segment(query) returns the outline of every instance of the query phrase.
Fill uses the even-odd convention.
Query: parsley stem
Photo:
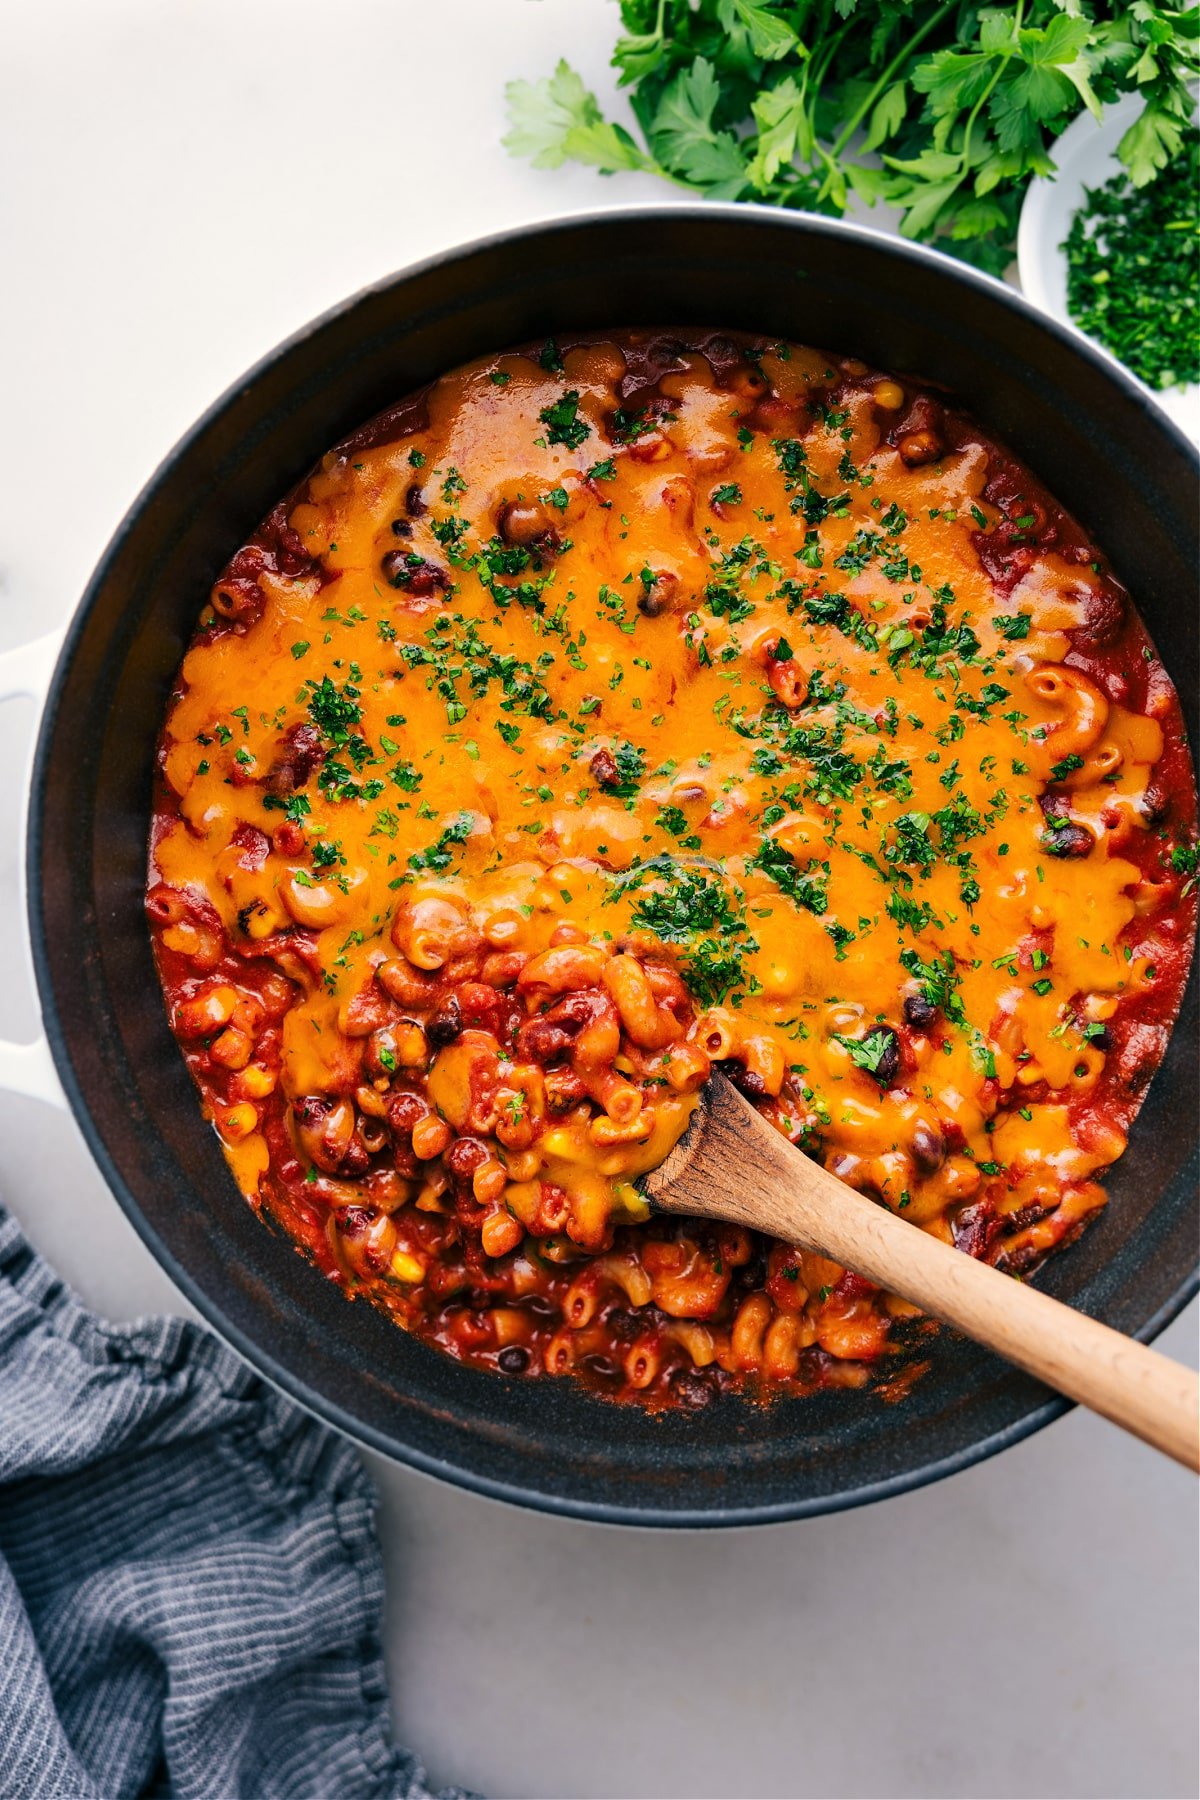
[[[961,162],[964,175],[969,172],[971,139],[974,126],[979,115],[1005,71],[1015,51],[1023,19],[1024,0],[1017,0],[1013,21],[1011,42],[1012,46],[999,54],[997,67],[988,84],[970,112],[965,126]]]
[[[882,93],[891,83],[900,67],[912,57],[914,51],[953,10],[953,0],[946,0],[945,4],[929,17],[923,25],[907,39],[879,77],[862,103],[852,115],[834,143],[832,153],[835,158],[840,156],[859,127]]]

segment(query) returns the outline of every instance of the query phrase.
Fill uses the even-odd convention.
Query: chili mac
[[[650,1218],[635,1183],[678,1139],[712,1068],[724,1070],[782,1132],[853,1187],[969,1253],[1023,1272],[1085,1225],[1163,1052],[1186,974],[1194,926],[1195,792],[1177,697],[1104,555],[1029,472],[943,397],[843,356],[726,334],[625,332],[493,356],[440,379],[336,448],[236,554],[213,590],[181,669],[161,738],[147,906],[171,1022],[240,1188],[334,1278],[459,1359],[514,1375],[573,1374],[607,1396],[700,1404],[729,1386],[802,1390],[893,1373],[919,1325],[912,1307],[826,1260],[733,1228]]]

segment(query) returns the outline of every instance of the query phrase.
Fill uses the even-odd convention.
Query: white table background
[[[460,1781],[495,1796],[947,1796],[1187,1796],[1196,1794],[1196,1495],[1190,1478],[1095,1419],[1074,1414],[1016,1450],[941,1485],[856,1513],[747,1532],[671,1535],[600,1528],[507,1509],[374,1459],[389,1584],[387,1635],[396,1731],[422,1755],[435,1782]],[[440,247],[522,220],[597,205],[671,200],[651,177],[535,172],[501,152],[504,80],[546,72],[565,51],[605,95],[616,8],[594,0],[7,0],[0,28],[0,646],[18,643],[65,621],[118,518],[167,449],[214,396],[280,338],[356,288]],[[114,1319],[184,1306],[111,1200],[71,1123],[44,1107],[0,1096],[0,1195],[85,1299]],[[28,708],[14,704],[0,722],[0,1030],[32,1037],[37,1016],[25,971],[15,854]],[[1161,1341],[1177,1357],[1195,1356],[1195,1307]]]

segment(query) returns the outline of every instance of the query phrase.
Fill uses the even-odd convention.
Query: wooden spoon
[[[906,1299],[1192,1469],[1200,1470],[1200,1383],[1193,1372],[1041,1292],[955,1249],[858,1194],[790,1144],[723,1076],[712,1076],[688,1129],[665,1161],[637,1184],[657,1211],[737,1222],[827,1257]]]

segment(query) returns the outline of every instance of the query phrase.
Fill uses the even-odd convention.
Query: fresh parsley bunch
[[[608,171],[647,170],[714,198],[759,200],[790,208],[840,214],[852,192],[871,205],[882,199],[903,210],[902,230],[998,272],[1010,257],[1020,200],[1029,178],[1053,173],[1052,142],[1083,106],[1096,113],[1127,91],[1144,96],[1145,109],[1121,141],[1119,154],[1136,186],[1144,186],[1177,155],[1193,108],[1187,84],[1200,71],[1200,0],[1175,6],[1152,0],[1027,0],[987,6],[951,0],[618,0],[624,29],[611,58],[628,88],[643,142],[604,117],[595,97],[565,60],[548,79],[510,83],[508,149],[547,169],[571,159]]]

